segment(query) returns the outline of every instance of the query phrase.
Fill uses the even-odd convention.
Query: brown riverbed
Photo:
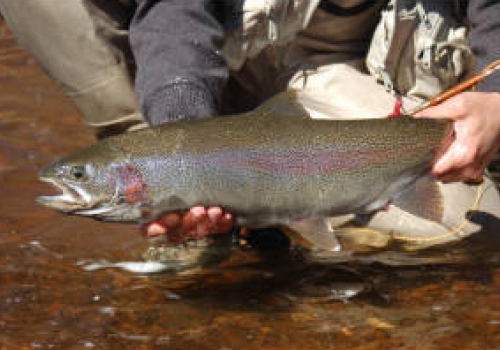
[[[35,197],[49,190],[36,180],[36,173],[42,165],[94,141],[91,132],[79,122],[78,112],[15,43],[3,24],[0,28],[0,349],[211,349],[215,350],[274,349],[500,349],[500,240],[495,237],[474,237],[471,241],[433,253],[447,258],[452,263],[401,267],[389,267],[378,264],[304,264],[294,255],[271,259],[258,258],[253,254],[235,248],[227,262],[178,274],[162,274],[143,276],[116,269],[84,271],[81,264],[103,260],[116,261],[138,261],[150,243],[139,236],[137,226],[102,223],[84,218],[66,216],[38,206],[34,202]]]

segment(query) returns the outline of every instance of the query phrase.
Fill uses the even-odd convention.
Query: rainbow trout
[[[288,226],[320,245],[334,249],[335,241],[323,218],[350,213],[369,213],[379,210],[395,199],[418,211],[419,203],[434,220],[440,220],[440,207],[430,208],[416,191],[405,191],[426,174],[447,132],[447,123],[426,119],[415,119],[403,116],[391,119],[349,120],[312,120],[295,101],[282,96],[271,100],[251,113],[193,121],[181,121],[108,138],[55,162],[40,171],[39,178],[53,185],[61,191],[59,195],[38,197],[37,201],[44,205],[67,213],[90,216],[103,220],[122,221],[148,221],[165,212],[181,211],[196,205],[208,206],[217,205],[232,213],[237,224],[249,227],[262,227],[280,224]]]

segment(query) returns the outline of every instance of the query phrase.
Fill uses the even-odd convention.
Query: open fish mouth
[[[68,214],[87,216],[91,216],[101,220],[112,221],[136,221],[136,216],[140,218],[140,215],[133,215],[138,208],[131,208],[129,204],[115,204],[101,200],[99,201],[86,192],[84,189],[76,184],[60,182],[56,179],[40,177],[40,181],[48,183],[57,190],[60,194],[52,195],[46,195],[37,197],[35,202],[49,208],[58,210]]]
[[[53,187],[61,192],[59,194],[53,195],[40,196],[36,198],[36,202],[47,207],[67,212],[72,212],[81,209],[88,208],[90,200],[89,195],[80,188],[76,186],[72,186],[67,184],[61,183],[53,179],[47,178],[40,178],[41,181],[48,183]]]

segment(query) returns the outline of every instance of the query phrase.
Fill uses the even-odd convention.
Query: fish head
[[[37,203],[53,209],[72,214],[91,216],[98,219],[115,221],[138,220],[140,215],[138,206],[144,198],[145,187],[139,169],[131,164],[124,162],[123,153],[118,149],[107,147],[105,142],[94,146],[88,147],[48,165],[39,171],[39,180],[50,184],[60,192],[55,195],[41,196],[36,199]]]

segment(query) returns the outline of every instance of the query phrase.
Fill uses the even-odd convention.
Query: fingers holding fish
[[[457,138],[444,154],[434,165],[432,170],[434,174],[438,176],[441,181],[445,182],[468,181],[474,181],[480,179],[489,161],[492,157],[495,151],[493,153],[485,155],[480,149],[480,145],[468,145],[463,143]]]
[[[208,229],[211,234],[223,233],[227,232],[231,230],[233,226],[233,219],[231,214],[223,210],[219,207],[209,207],[207,210],[208,223],[209,223]]]
[[[223,233],[228,232],[233,226],[231,213],[224,212],[220,207],[210,207],[206,208],[201,206],[197,206],[192,208],[184,214],[174,213],[168,213],[160,217],[156,220],[148,223],[143,227],[143,234],[148,237],[154,237],[163,235],[167,235],[169,241],[173,243],[179,243],[190,238],[202,238],[208,235]]]
[[[464,92],[453,97],[439,105],[424,110],[415,116],[436,119],[453,119],[453,126],[454,138],[447,150],[439,157],[432,168],[432,172],[445,182],[464,181],[475,180],[480,177],[489,162],[500,147],[500,119],[498,115],[500,108],[500,93]]]

